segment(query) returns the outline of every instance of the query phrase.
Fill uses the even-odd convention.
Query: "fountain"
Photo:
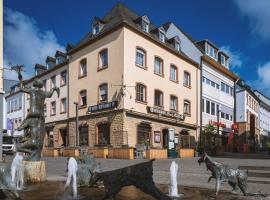
[[[21,155],[17,152],[15,157],[12,162],[11,167],[11,179],[13,184],[15,184],[16,188],[16,190],[23,190],[24,178],[24,173],[23,160],[23,156]]]
[[[70,159],[69,157],[68,166],[68,176],[64,189],[65,191],[66,189],[70,184],[72,178],[73,199],[77,199],[77,177],[78,165],[76,160],[72,157]]]
[[[176,197],[176,198],[181,196],[181,194],[178,194],[178,189],[177,178],[178,168],[178,164],[174,161],[172,161],[170,168],[170,181],[171,181],[169,189],[169,196],[172,197]]]

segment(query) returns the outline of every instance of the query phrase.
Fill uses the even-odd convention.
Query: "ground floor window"
[[[143,144],[149,146],[150,144],[151,127],[149,123],[142,123],[137,126],[137,144]]]
[[[107,146],[105,145],[110,145],[110,124],[108,123],[104,123],[106,124],[101,124],[97,125],[97,130],[98,134],[97,132],[98,138],[98,145]]]
[[[88,130],[88,126],[83,126],[79,127],[79,145],[82,146],[88,146],[89,137]]]

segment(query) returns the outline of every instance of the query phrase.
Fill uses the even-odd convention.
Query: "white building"
[[[238,81],[238,82],[236,86],[236,121],[238,125],[239,129],[239,138],[240,136],[239,143],[240,151],[243,150],[243,145],[246,144],[250,145],[254,143],[256,143],[256,145],[259,145],[260,128],[259,121],[259,99],[248,85],[245,84],[243,80]]]
[[[163,25],[166,32],[166,36],[169,40],[173,38],[178,37],[180,42],[180,47],[181,51],[198,63],[201,63],[202,79],[202,94],[198,97],[202,99],[201,106],[202,106],[201,121],[202,128],[209,124],[219,124],[220,128],[220,134],[224,135],[225,141],[228,134],[232,132],[232,126],[234,123],[235,117],[235,102],[234,91],[235,83],[238,78],[236,75],[229,70],[229,58],[223,51],[219,51],[218,47],[208,40],[204,40],[199,42],[194,41],[191,37],[184,32],[178,27],[172,23],[167,23]]]
[[[24,94],[18,90],[18,85],[13,85],[9,93],[5,94],[5,105],[6,103],[5,110],[6,115],[5,118],[5,126],[7,134],[7,135],[16,137],[23,136],[24,132],[22,131],[18,131],[16,130],[19,125],[21,124],[24,119],[25,115],[24,104]]]
[[[270,99],[268,98],[258,91],[255,90],[254,92],[255,94],[260,100],[259,104],[260,108],[259,116],[260,126],[260,141],[262,145],[263,149],[265,149],[267,140],[270,136]]]

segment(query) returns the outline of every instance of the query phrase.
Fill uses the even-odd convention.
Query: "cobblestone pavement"
[[[212,189],[216,188],[215,187],[215,180],[213,180],[209,183],[207,182],[210,172],[206,170],[204,162],[200,167],[197,162],[198,158],[183,158],[181,159],[170,159],[158,160],[154,161],[154,181],[159,184],[169,184],[170,178],[169,170],[171,162],[174,160],[179,164],[178,182],[181,186],[196,187]],[[249,192],[253,192],[270,193],[270,159],[256,159],[222,158],[214,158],[218,161],[233,167],[240,167],[243,169],[249,169],[248,188]],[[54,181],[62,181],[66,180],[66,168],[67,158],[61,157],[56,158],[48,157],[44,157],[43,160],[46,161],[47,179]],[[135,164],[141,162],[147,161],[143,159],[130,160],[108,159],[97,159],[98,163],[99,161],[104,171],[111,170]],[[231,188],[226,184],[221,185],[221,190],[231,191]]]
[[[207,182],[210,172],[206,170],[204,162],[200,167],[197,162],[198,158],[183,158],[181,159],[172,159],[156,160],[154,163],[154,182],[161,184],[169,184],[169,170],[171,162],[174,160],[178,163],[179,167],[178,179],[178,183],[182,186],[188,186],[206,188],[214,189],[215,185],[215,180],[213,180],[209,183]],[[220,158],[216,158],[216,160],[225,164],[229,165],[233,167],[240,167],[243,169],[248,169],[249,173],[248,184],[249,192],[255,192],[270,193],[270,159],[248,159]],[[66,165],[67,159],[62,157],[56,158],[48,158],[42,158],[46,161],[47,169],[47,176],[49,180],[65,180],[65,175]],[[98,163],[99,161],[104,171],[111,170],[146,161],[142,159],[130,160],[108,159],[97,159]],[[221,185],[221,189],[230,191],[232,189],[226,184]]]

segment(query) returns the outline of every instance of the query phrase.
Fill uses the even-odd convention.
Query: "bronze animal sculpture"
[[[34,88],[25,87],[23,88],[20,83],[20,90],[25,93],[29,94],[30,98],[30,106],[29,111],[26,118],[22,123],[17,129],[18,131],[23,130],[29,132],[30,138],[21,145],[17,147],[17,152],[21,152],[29,154],[28,158],[25,160],[35,161],[39,161],[41,157],[41,153],[42,151],[45,134],[45,130],[44,103],[46,98],[52,97],[53,93],[56,91],[59,98],[59,88],[55,87],[49,91],[42,91],[43,83],[39,79],[35,79],[33,85]]]
[[[216,194],[217,196],[220,188],[220,183],[227,182],[233,189],[233,191],[236,191],[238,186],[243,194],[245,196],[249,195],[250,196],[260,196],[265,197],[269,195],[267,194],[255,193],[251,193],[247,191],[247,181],[248,171],[246,170],[235,169],[233,168],[213,160],[213,158],[212,158],[204,152],[198,161],[199,165],[203,162],[205,162],[207,170],[210,170],[213,174],[209,177],[208,182],[210,182],[212,178],[216,179],[216,184],[215,191],[216,189]]]
[[[104,199],[112,198],[114,199],[116,194],[120,191],[122,187],[126,186],[130,186],[132,185],[155,198],[159,200],[170,200],[170,197],[162,193],[155,185],[153,179],[153,166],[152,166],[154,159],[152,160],[134,165],[114,170],[98,173],[100,172],[94,172],[92,180],[90,184],[91,185],[95,184],[98,181],[102,181],[104,185],[105,189],[105,195]]]
[[[237,185],[245,196],[247,195],[247,171],[236,169],[234,169],[228,166],[213,160],[214,159],[207,155],[207,153],[203,153],[199,160],[198,161],[199,165],[203,162],[205,162],[207,169],[211,171],[212,175],[209,177],[208,182],[210,182],[212,178],[216,179],[216,184],[215,191],[216,189],[216,194],[217,196],[220,188],[220,183],[223,182],[228,182],[228,183],[233,189],[234,192],[237,188]]]

